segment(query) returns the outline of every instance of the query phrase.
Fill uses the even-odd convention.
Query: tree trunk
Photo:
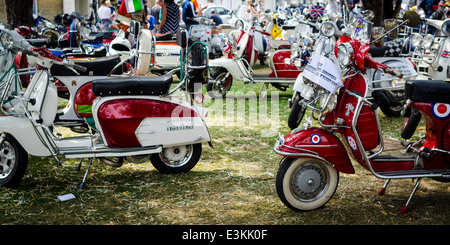
[[[7,20],[8,24],[13,25],[19,26],[21,25],[32,26],[33,24],[33,18],[32,14],[33,0],[4,0],[5,10],[6,10]]]
[[[397,18],[398,15],[400,10],[402,0],[362,0],[363,5],[365,10],[372,10],[374,13],[375,17],[373,20],[374,26],[384,26],[384,20],[387,19]]]

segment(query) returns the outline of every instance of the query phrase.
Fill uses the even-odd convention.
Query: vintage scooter
[[[364,75],[369,83],[369,91],[367,98],[372,101],[372,91],[379,90],[386,95],[390,102],[380,105],[380,108],[386,116],[399,116],[404,102],[404,84],[405,80],[413,78],[417,75],[414,65],[406,57],[384,57],[386,47],[375,48],[371,45],[369,51],[373,58],[376,62],[390,66],[391,68],[404,74],[404,78],[400,79],[393,77],[378,70],[370,69],[366,70]],[[295,64],[298,67],[306,66],[308,57],[315,52],[330,59],[335,59],[335,55],[333,49],[336,39],[343,35],[342,31],[338,27],[339,22],[325,21],[319,24],[299,20],[301,24],[296,27],[296,34],[292,39],[292,53],[290,62]],[[288,119],[288,126],[292,129],[296,128],[300,125],[307,107],[307,103],[314,103],[314,100],[305,100],[301,93],[304,85],[303,79],[303,75],[299,74],[293,87],[294,92],[289,104],[291,109]],[[372,11],[364,11],[363,18],[370,19]],[[314,32],[318,29],[319,33]],[[341,24],[340,26],[346,26]]]
[[[411,80],[406,83],[406,90],[409,98],[421,112],[427,115],[427,136],[421,148],[408,147],[414,152],[398,155],[382,155],[384,148],[383,136],[376,110],[380,104],[387,102],[382,93],[372,94],[376,99],[372,102],[367,99],[368,84],[363,74],[367,67],[380,70],[398,77],[403,75],[384,65],[375,61],[368,54],[371,24],[356,16],[345,30],[345,34],[336,42],[335,53],[343,72],[343,80],[338,66],[328,58],[316,54],[305,68],[303,75],[312,85],[303,88],[314,97],[318,99],[316,104],[309,106],[314,112],[320,127],[308,125],[295,129],[285,136],[281,136],[274,146],[274,151],[284,157],[280,164],[276,179],[277,194],[285,205],[294,210],[313,210],[323,206],[333,197],[338,185],[339,173],[355,174],[350,157],[378,178],[387,180],[379,194],[384,194],[387,184],[392,179],[400,179],[409,178],[418,180],[405,206],[401,209],[401,213],[407,213],[409,204],[422,178],[431,178],[448,181],[450,177],[449,163],[450,146],[448,142],[450,102],[447,95],[450,90],[450,86],[446,82],[439,81],[423,83],[423,81]]]
[[[202,16],[193,18],[200,24],[192,25],[189,31],[189,35],[192,37],[198,38],[200,42],[202,42],[206,44],[208,48],[209,52],[209,57],[212,59],[218,58],[222,56],[222,42],[223,34],[221,31],[221,27],[217,26],[213,24],[211,19]]]
[[[65,159],[81,158],[78,169],[84,158],[90,160],[80,188],[84,187],[87,175],[94,158],[115,167],[121,166],[125,158],[144,160],[149,159],[156,169],[163,173],[177,173],[190,171],[198,162],[202,151],[202,143],[211,141],[204,119],[206,113],[205,109],[192,103],[189,93],[180,97],[173,93],[180,88],[190,88],[192,84],[186,84],[187,79],[182,80],[177,87],[169,91],[172,81],[171,75],[157,77],[135,76],[101,79],[92,81],[92,93],[97,96],[92,105],[92,115],[98,130],[93,134],[73,137],[62,137],[56,133],[53,123],[57,113],[58,97],[56,87],[50,80],[49,70],[56,64],[78,72],[86,72],[86,68],[67,60],[60,61],[47,58],[29,50],[22,50],[28,56],[30,65],[39,65],[44,69],[36,70],[27,89],[23,91],[15,78],[20,74],[13,74],[10,79],[1,82],[1,93],[0,142],[0,186],[13,186],[18,184],[24,175],[27,167],[28,154],[36,156],[53,156],[59,164]],[[5,32],[0,35],[0,40],[5,48],[10,48],[12,39]],[[187,37],[180,41],[186,51]],[[117,157],[117,162],[108,158]]]
[[[264,74],[254,74],[253,68],[258,58],[258,52],[254,47],[252,34],[256,31],[268,36],[271,34],[264,31],[258,30],[251,26],[246,26],[246,28],[240,30],[235,41],[232,35],[224,38],[224,53],[226,57],[215,59],[210,61],[209,66],[213,69],[211,78],[206,87],[209,95],[213,98],[224,98],[232,86],[233,79],[250,83],[262,83],[265,87],[270,84],[280,90],[284,90],[295,82],[295,79],[302,70],[297,68],[295,65],[286,64],[284,59],[289,59],[291,54],[291,49],[282,49],[276,50],[268,55],[268,64],[272,71],[268,75]]]

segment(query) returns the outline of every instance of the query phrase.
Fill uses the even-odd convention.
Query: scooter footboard
[[[338,137],[320,128],[310,128],[302,130],[294,130],[284,137],[280,137],[274,147],[275,152],[285,157],[290,158],[306,157],[323,159],[332,164],[335,169],[342,173],[353,174],[355,171],[347,154],[347,152],[344,146]]]

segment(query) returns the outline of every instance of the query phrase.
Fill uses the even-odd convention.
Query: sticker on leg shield
[[[311,137],[311,142],[315,145],[319,144],[321,142],[321,138],[319,134],[313,134]]]
[[[348,136],[347,139],[348,142],[350,147],[354,150],[357,150],[357,145],[355,140],[350,136]]]

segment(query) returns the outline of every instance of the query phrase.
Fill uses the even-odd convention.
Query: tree
[[[6,10],[7,20],[8,24],[20,26],[21,25],[32,26],[33,24],[32,7],[33,9],[33,0],[4,0],[5,10]]]
[[[365,10],[372,10],[374,13],[375,17],[373,20],[374,26],[384,26],[383,21],[386,19],[393,19],[397,18],[398,14],[399,14],[402,0],[362,0],[363,5]]]

